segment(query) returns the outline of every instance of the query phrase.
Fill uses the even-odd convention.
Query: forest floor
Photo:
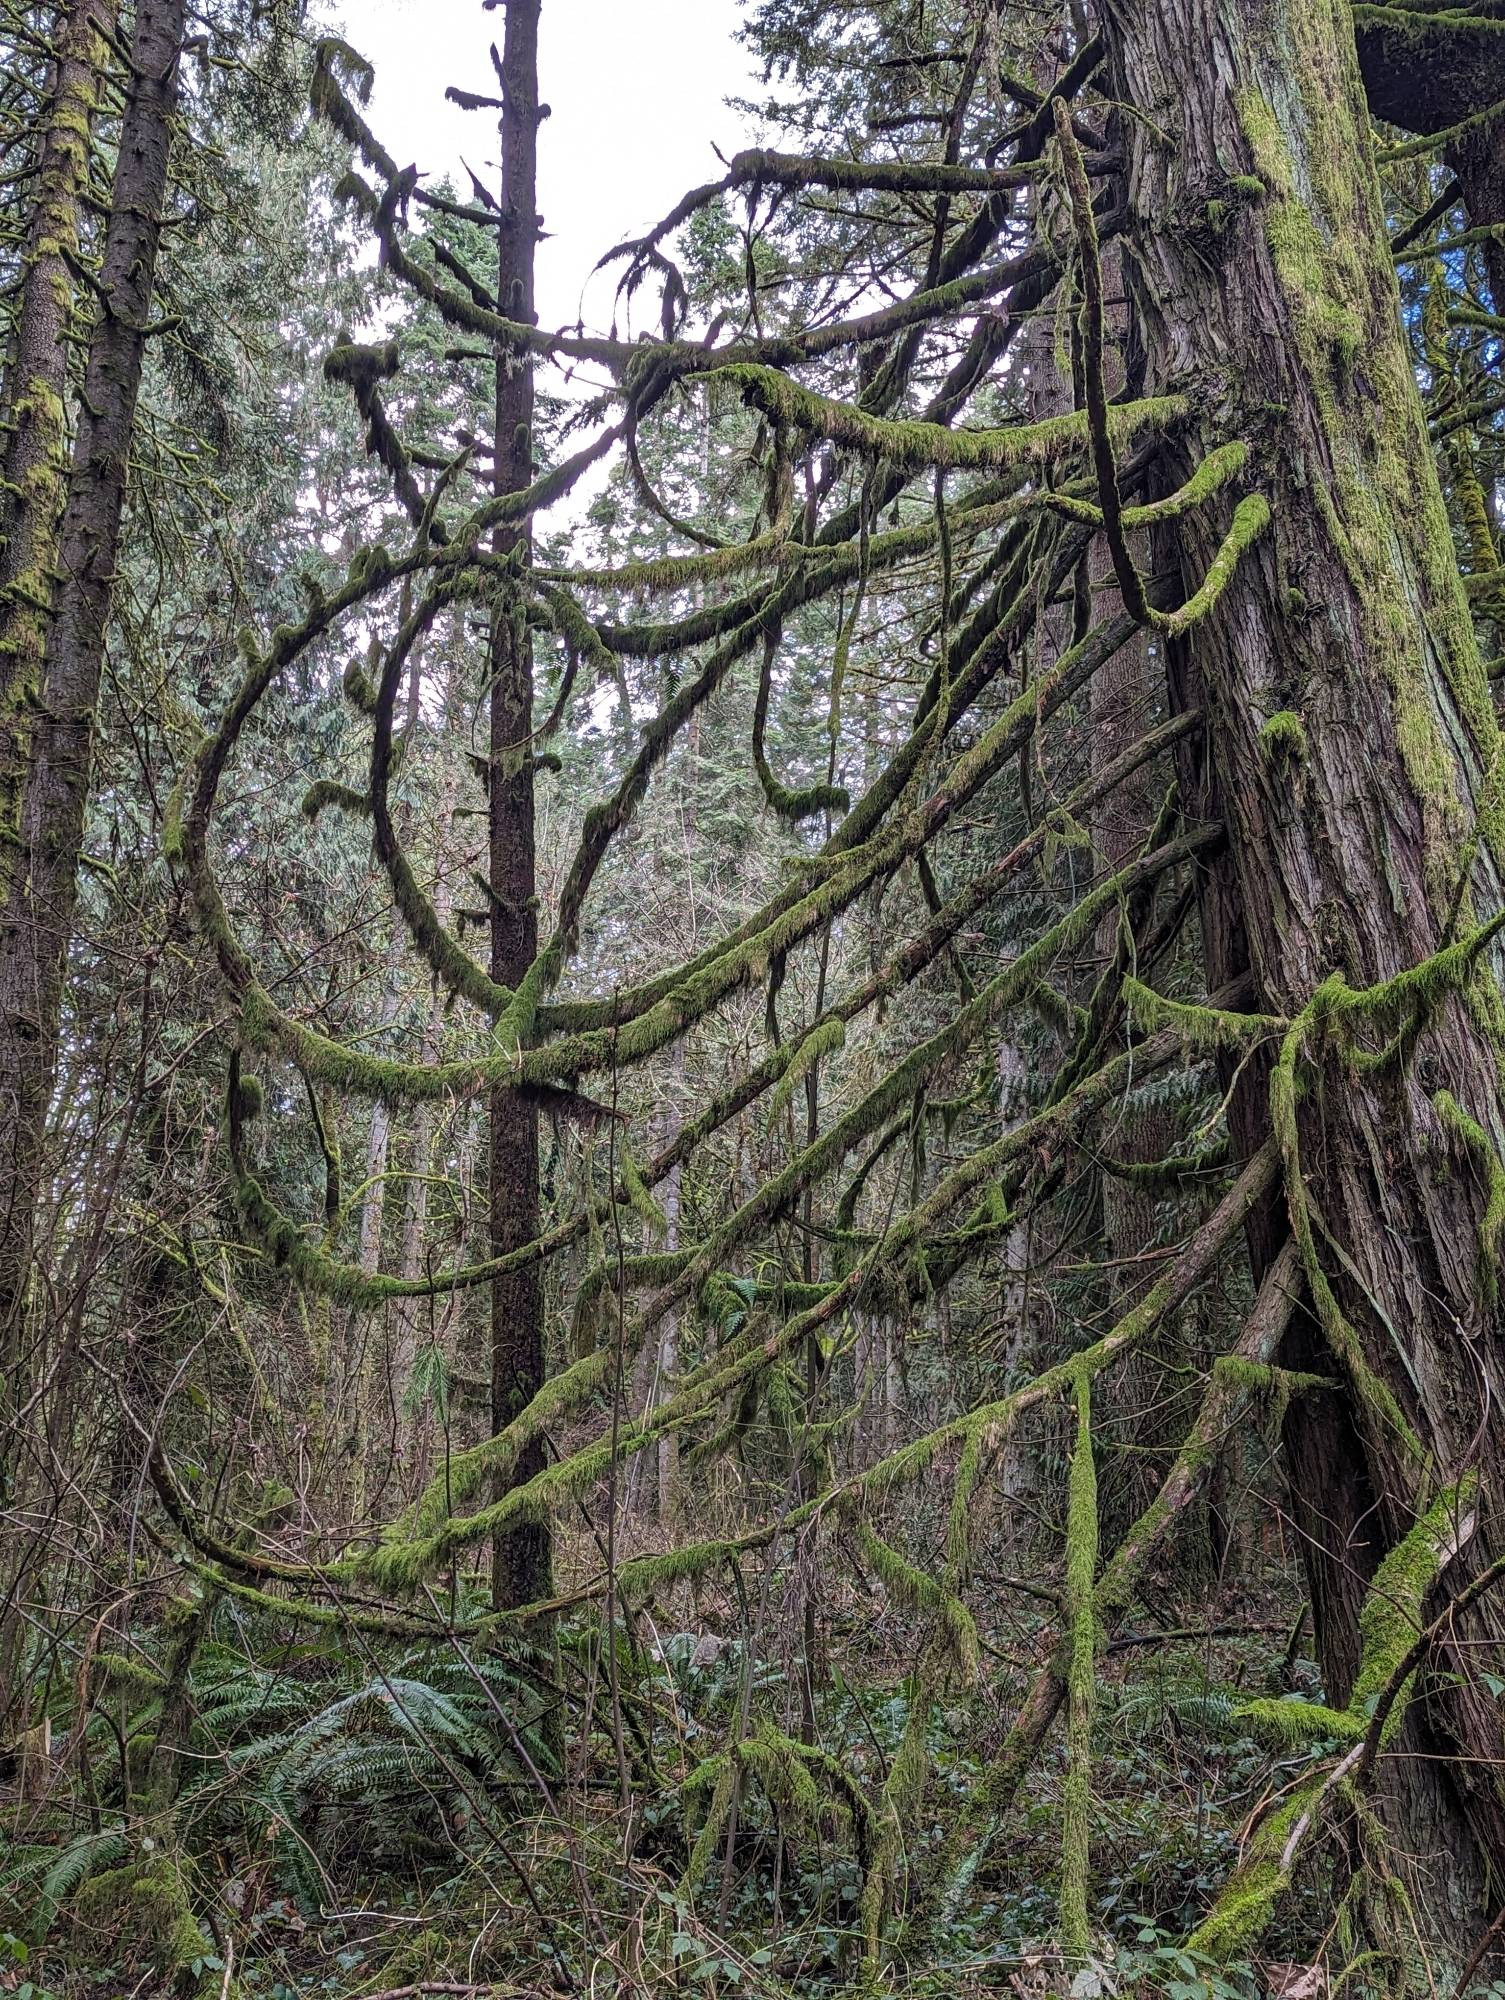
[[[638,1622],[636,1651],[619,1642],[615,1677],[596,1629],[561,1629],[557,1658],[542,1675],[446,1649],[346,1641],[221,1603],[188,1677],[192,1721],[176,1805],[154,1813],[146,1802],[161,1702],[149,1678],[165,1634],[144,1629],[125,1638],[80,1744],[67,1688],[55,1689],[53,1742],[68,1753],[6,1796],[0,1988],[25,2000],[153,2000],[156,1995],[277,2000],[393,1993],[783,1996],[863,1989],[864,1838],[842,1787],[880,1802],[908,1725],[914,1629],[858,1571],[824,1606],[813,1738],[827,1759],[802,1786],[780,1748],[801,1735],[793,1581],[747,1605],[728,1590],[680,1585]],[[1053,1632],[1051,1590],[1016,1576],[975,1576],[983,1664],[974,1685],[945,1688],[929,1714],[929,1783],[906,1824],[878,1989],[912,1996],[1137,1994],[1175,2000],[1223,2000],[1267,1991],[1265,1975],[1215,1972],[1180,1949],[1236,1860],[1253,1816],[1306,1760],[1282,1762],[1241,1726],[1240,1701],[1273,1692],[1316,1693],[1315,1671],[1294,1635],[1301,1606],[1294,1566],[1279,1548],[1243,1552],[1233,1572],[1264,1578],[1254,1591],[1151,1585],[1152,1608],[1104,1650],[1095,1733],[1092,1880],[1099,1960],[1073,1980],[1055,1948],[1063,1754],[1049,1748],[1002,1826],[978,1808],[988,1771]],[[695,1853],[733,1735],[766,1749],[745,1759],[733,1822]],[[1296,1897],[1289,1945],[1312,1921]],[[557,1674],[555,1713],[537,1691]]]

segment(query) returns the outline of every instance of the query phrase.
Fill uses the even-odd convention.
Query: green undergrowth
[[[492,1980],[502,1990],[576,1990],[727,1995],[989,1993],[1028,1973],[1040,1994],[1070,1990],[1058,1939],[1065,1743],[1047,1745],[1003,1839],[980,1842],[977,1803],[1006,1716],[1026,1691],[1020,1669],[1053,1615],[1038,1598],[989,1587],[954,1612],[963,1655],[932,1676],[914,1636],[953,1600],[897,1545],[865,1532],[850,1581],[827,1608],[822,1674],[808,1728],[793,1697],[786,1634],[751,1648],[739,1632],[734,1545],[711,1572],[662,1584],[648,1616],[610,1636],[595,1613],[566,1616],[547,1645],[409,1642],[294,1623],[231,1593],[213,1606],[189,1674],[190,1712],[175,1799],[153,1790],[167,1648],[150,1618],[102,1642],[88,1670],[82,1757],[40,1806],[6,1799],[8,1849],[0,1869],[0,1919],[39,2000],[103,1993],[278,2000]],[[1241,1700],[1282,1671],[1315,1693],[1304,1662],[1282,1667],[1291,1589],[1277,1577],[1259,1614],[1161,1594],[1142,1624],[1175,1628],[1160,1644],[1099,1649],[1094,1710],[1090,1855],[1076,1955],[1118,1993],[1223,2000],[1253,1992],[1237,1966],[1218,1970],[1183,1945],[1237,1863],[1243,1799],[1269,1768],[1269,1751],[1239,1717]],[[885,1814],[907,1759],[914,1765],[876,1965],[864,1962],[865,1895],[885,1850]],[[58,1738],[78,1727],[77,1688],[50,1693]],[[623,1981],[618,1953],[629,1936],[653,1975],[648,1986]],[[485,1599],[458,1582],[454,1615],[474,1625]],[[1303,1905],[1282,1914],[1295,1948]],[[621,1755],[608,1690],[614,1661]]]

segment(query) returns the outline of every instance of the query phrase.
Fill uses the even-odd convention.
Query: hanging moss
[[[1132,1021],[1141,1031],[1149,1034],[1168,1027],[1175,1029],[1189,1047],[1206,1051],[1254,1049],[1287,1026],[1279,1017],[1242,1013],[1174,999],[1158,993],[1130,974],[1122,979],[1122,995]]]
[[[840,1016],[831,1016],[816,1025],[801,1041],[770,1096],[769,1125],[776,1124],[795,1091],[824,1057],[840,1052],[845,1042],[845,1026]]]
[[[1505,1236],[1505,1162],[1484,1128],[1466,1112],[1446,1090],[1435,1093],[1432,1102],[1445,1128],[1464,1146],[1483,1175],[1487,1192],[1486,1205],[1479,1232],[1478,1279],[1480,1297],[1491,1306],[1498,1298],[1501,1243]]]
[[[1094,1595],[1098,1547],[1097,1484],[1091,1430],[1091,1372],[1084,1366],[1075,1372],[1076,1434],[1069,1473],[1065,1573],[1062,1604],[1068,1632],[1066,1674],[1067,1712],[1067,1767],[1062,1800],[1060,1915],[1062,1942],[1069,1964],[1080,1966],[1091,1952],[1088,1901],[1090,1866],[1092,1740],[1099,1632]]]
[[[1204,1184],[1228,1165],[1231,1155],[1231,1145],[1225,1138],[1193,1153],[1167,1156],[1159,1160],[1125,1161],[1104,1154],[1099,1156],[1099,1164],[1104,1173],[1129,1185],[1157,1191],[1173,1192]]]
[[[792,429],[850,446],[867,456],[909,471],[943,468],[1006,469],[1028,464],[1043,465],[1087,441],[1088,430],[1085,410],[1000,430],[966,431],[926,422],[886,420],[807,389],[776,369],[754,363],[729,363],[707,372],[736,385],[750,403]],[[1143,429],[1168,426],[1184,413],[1184,402],[1174,396],[1114,406],[1109,422],[1116,441],[1129,441]]]
[[[1333,1354],[1341,1361],[1372,1423],[1418,1467],[1424,1462],[1424,1452],[1392,1391],[1370,1367],[1355,1329],[1344,1313],[1328,1279],[1318,1252],[1302,1167],[1297,1113],[1298,1093],[1298,1063],[1307,1034],[1337,1014],[1350,990],[1337,974],[1323,984],[1287,1031],[1270,1078],[1271,1124],[1282,1155],[1288,1211],[1317,1314]]]
[[[668,1225],[663,1210],[654,1199],[631,1152],[624,1142],[619,1145],[617,1152],[617,1166],[630,1206],[644,1224],[651,1236],[661,1239],[667,1232]]]
[[[928,1731],[939,1684],[939,1661],[936,1648],[927,1646],[907,1687],[908,1706],[904,1728],[883,1789],[875,1850],[859,1904],[865,1951],[865,1975],[870,1985],[876,1982],[883,1921],[903,1857],[907,1828],[913,1824],[921,1804],[929,1771]]]
[[[922,1614],[934,1620],[944,1651],[954,1671],[966,1685],[976,1679],[979,1657],[979,1643],[974,1619],[959,1598],[930,1576],[910,1563],[864,1520],[858,1524],[857,1539],[863,1557],[873,1569],[891,1600],[911,1613]]]

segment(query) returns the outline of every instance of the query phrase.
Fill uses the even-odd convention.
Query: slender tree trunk
[[[532,650],[522,599],[515,593],[494,614],[491,653],[490,885],[492,898],[491,976],[515,987],[535,959],[538,938],[534,806]],[[537,59],[540,0],[508,0],[500,73],[504,99],[498,309],[516,322],[535,322],[534,267],[538,232],[536,179],[539,114]],[[490,1243],[496,1257],[532,1240],[539,1232],[539,1139],[537,1106],[515,1090],[498,1089],[490,1105]],[[492,1289],[492,1424],[500,1431],[542,1386],[545,1364],[542,1292],[537,1265],[498,1279]],[[496,360],[495,483],[498,493],[518,491],[532,482],[534,391],[530,357],[499,347]],[[494,1596],[498,1606],[530,1601],[549,1593],[550,1545],[547,1527],[529,1523],[498,1538],[494,1553]],[[530,528],[503,528],[493,540],[496,551],[527,561],[531,553]],[[543,1467],[543,1446],[535,1442],[519,1458],[515,1478],[525,1482]]]
[[[31,1274],[35,1215],[45,1172],[46,1128],[58,1057],[61,1005],[88,795],[95,716],[166,193],[186,0],[138,0],[131,41],[131,68],[98,284],[100,313],[88,349],[81,411],[57,551],[57,571],[36,728],[27,750],[18,839],[0,873],[0,1201],[0,1353],[9,1408],[21,1403],[28,1349],[24,1321]],[[12,1465],[16,1439],[5,1437],[0,1450]]]
[[[1362,989],[1427,960],[1444,944],[1496,733],[1399,315],[1348,10],[1325,0],[1116,0],[1105,10],[1112,95],[1140,115],[1122,120],[1134,227],[1133,286],[1153,392],[1173,383],[1191,396],[1191,432],[1166,477],[1175,482],[1210,445],[1238,435],[1252,447],[1247,479],[1270,497],[1273,525],[1241,563],[1215,617],[1171,652],[1173,686],[1197,685],[1210,717],[1214,800],[1229,826],[1231,868],[1208,882],[1203,924],[1212,959],[1226,964],[1244,939],[1260,1007],[1295,1018],[1333,972]],[[1365,1532],[1348,1548],[1308,1546],[1322,1654],[1335,1684],[1357,1656],[1353,1624],[1365,1572],[1410,1525],[1425,1496],[1476,1462],[1486,1470],[1477,1535],[1447,1578],[1453,1588],[1502,1545],[1488,1480],[1501,1452],[1502,1327],[1478,1274],[1487,1174],[1443,1122],[1434,1098],[1445,1088],[1498,1147],[1504,1134],[1496,955],[1466,993],[1435,994],[1413,1058],[1364,1069],[1316,1022],[1299,1049],[1302,1093],[1294,1124],[1322,1264],[1336,1304],[1327,1369],[1347,1377],[1324,1438],[1306,1437],[1318,1495]],[[1460,1645],[1447,1662],[1459,1678],[1433,1709],[1462,1758],[1450,1765],[1399,1755],[1383,1767],[1380,1803],[1425,1932],[1456,1949],[1479,1914],[1484,1871],[1505,1866],[1505,1816],[1493,1778],[1502,1749],[1494,1705],[1469,1683],[1470,1649]],[[1204,574],[1225,517],[1201,516],[1177,538],[1187,584]],[[1486,841],[1460,921],[1465,930],[1499,905],[1497,865]],[[1395,1022],[1361,1033],[1366,1046],[1381,1047]],[[1471,1636],[1502,1637],[1493,1612]],[[1287,1147],[1287,1189],[1301,1185]]]
[[[1134,1351],[1110,1371],[1094,1399],[1118,1450],[1099,1487],[1105,1530],[1115,1537],[1143,1512],[1157,1491],[1163,1466],[1156,1462],[1155,1447],[1172,1445],[1166,1409],[1168,1374],[1152,1352]],[[1093,678],[1090,691],[1091,755],[1095,772],[1130,748],[1159,717],[1165,700],[1163,670],[1147,634],[1126,644]],[[1108,1256],[1109,1323],[1115,1322],[1144,1296],[1162,1273],[1161,1261],[1149,1256],[1158,1215],[1154,1192],[1105,1173],[1102,1184],[1103,1237]],[[1093,846],[1102,865],[1115,872],[1143,848],[1154,826],[1165,779],[1159,764],[1150,761],[1102,799],[1093,815]],[[1106,1142],[1113,1155],[1130,1164],[1163,1159],[1173,1133],[1162,1109],[1125,1105]],[[1105,541],[1099,537],[1086,558],[1093,619],[1116,616],[1123,608]],[[1110,331],[1121,348],[1128,332],[1121,245],[1113,243],[1104,252],[1103,273]],[[1120,911],[1105,912],[1097,934],[1103,963],[1111,964],[1120,946]],[[1119,394],[1124,368],[1114,356],[1108,387]]]
[[[449,668],[445,702],[445,759],[434,828],[435,884],[432,903],[439,923],[448,926],[453,906],[451,843],[458,795],[459,759],[449,746],[458,724],[462,694],[459,671],[460,648],[457,637]],[[407,1183],[400,1244],[400,1275],[411,1280],[423,1275],[430,1178],[434,1165],[436,1105],[426,1099],[415,1108],[410,1141],[413,1178]],[[404,1384],[412,1379],[421,1344],[439,1340],[455,1316],[456,1298],[450,1293],[440,1306],[433,1297],[396,1300],[392,1340],[393,1376]],[[427,1410],[418,1407],[403,1424],[401,1434],[409,1492],[417,1492],[426,1480],[432,1444],[432,1426]],[[423,1044],[424,1060],[440,1060],[445,1012],[443,995],[437,988],[431,997]],[[468,1185],[469,1175],[461,1170],[461,1185]]]
[[[73,317],[73,279],[66,260],[79,254],[81,201],[88,184],[92,128],[100,85],[105,35],[115,27],[115,0],[77,0],[61,14],[46,128],[42,133],[5,402],[6,435],[0,489],[0,817],[0,897],[6,894],[20,854],[21,803],[41,694],[46,645],[58,565],[58,535],[67,489],[67,337]]]

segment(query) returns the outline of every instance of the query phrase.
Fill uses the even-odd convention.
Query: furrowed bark
[[[0,825],[0,897],[7,892],[20,850],[21,803],[41,694],[45,651],[58,565],[58,534],[67,487],[67,336],[73,315],[74,283],[67,260],[79,256],[82,199],[88,185],[91,135],[97,105],[106,33],[115,29],[115,0],[76,0],[59,23],[51,97],[41,141],[5,400],[6,445],[0,473]]]
[[[1204,927],[1221,977],[1243,934],[1261,1009],[1296,1016],[1332,972],[1365,989],[1422,963],[1499,906],[1494,824],[1477,824],[1497,737],[1399,316],[1350,16],[1330,0],[1118,0],[1105,12],[1112,94],[1143,115],[1123,120],[1130,192],[1134,302],[1154,384],[1195,382],[1189,459],[1234,435],[1251,445],[1249,480],[1270,497],[1273,529],[1244,560],[1213,618],[1170,650],[1172,686],[1197,690],[1211,718],[1211,783],[1231,830],[1229,869],[1204,897]],[[1497,1145],[1504,1129],[1497,957],[1458,989],[1431,992],[1414,1054],[1364,1069],[1350,1039],[1313,1029],[1302,1037],[1294,1137],[1311,1200],[1317,1256],[1336,1303],[1326,1325],[1348,1380],[1325,1437],[1307,1436],[1307,1458],[1326,1464],[1326,1492],[1356,1526],[1372,1499],[1368,1549],[1308,1547],[1323,1656],[1332,1673],[1357,1656],[1352,1626],[1365,1575],[1411,1524],[1427,1488],[1454,1479],[1477,1452],[1499,1459],[1501,1321],[1478,1276],[1487,1179],[1446,1132],[1432,1099],[1444,1087]],[[1489,1775],[1501,1752],[1493,1706],[1471,1691],[1463,1652],[1460,1684],[1445,1698],[1448,1740],[1465,1755],[1451,1766],[1398,1758],[1381,1788],[1398,1855],[1425,1855],[1407,1883],[1422,1927],[1444,1945],[1479,1914],[1483,1875],[1505,1861],[1505,1816]],[[1219,527],[1211,518],[1179,537],[1184,575],[1202,575]],[[1486,1519],[1464,1564],[1483,1564],[1499,1551],[1501,1527]],[[1374,1019],[1357,1040],[1379,1049],[1400,1025]],[[1501,1639],[1485,1606],[1477,1632]],[[1473,880],[1455,917],[1462,870]]]

